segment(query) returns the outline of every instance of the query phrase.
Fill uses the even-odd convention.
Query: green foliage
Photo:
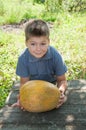
[[[84,10],[86,10],[86,0],[56,0],[52,1],[54,0],[49,1],[51,0],[46,0],[45,3],[45,7],[48,12],[53,12],[51,13],[56,12],[57,12],[57,13],[61,11],[63,9],[68,11],[70,12],[74,11],[72,12],[78,12]]]
[[[38,3],[44,3],[46,1],[44,0],[33,0],[33,4]]]
[[[0,15],[0,24],[5,24],[9,23],[7,24],[12,24],[21,22],[22,19],[27,19],[40,17],[40,15],[43,9],[44,9],[44,5],[38,4],[33,5],[33,1],[31,2],[30,0],[30,2],[26,0],[15,0],[15,2],[14,2],[10,0],[6,1],[8,0],[4,0],[4,2],[2,2],[2,6],[0,3],[0,13],[3,15]]]
[[[70,12],[74,11],[72,12],[78,12],[84,10],[86,10],[86,0],[67,0],[63,1],[63,2],[65,9],[69,11]]]
[[[51,13],[56,12],[58,13],[60,10],[62,6],[62,0],[53,0],[55,1],[51,0],[46,0],[45,3],[45,7],[46,11],[53,12]]]
[[[6,97],[7,97],[13,82],[12,79],[11,75],[10,75],[6,73],[5,74],[3,73],[5,75],[2,76],[0,72],[0,106],[1,108],[4,104]]]
[[[60,14],[57,18],[57,20],[55,22],[54,26],[54,30],[52,30],[51,39],[52,39],[51,43],[61,52],[64,57],[65,60],[68,67],[68,71],[67,76],[68,79],[78,79],[82,78],[86,79],[86,53],[85,55],[86,51],[85,49],[86,47],[86,24],[83,22],[86,21],[86,19],[85,14],[72,14],[72,15],[68,13],[69,14],[65,13],[64,14]]]
[[[4,3],[2,0],[0,2],[0,16],[3,16],[5,12]]]
[[[15,2],[10,0],[1,0],[0,3],[0,24],[12,24],[21,22],[22,19],[39,18],[45,19],[47,22],[47,20],[51,21],[55,21],[56,19],[56,15],[64,11],[64,9],[70,11],[78,11],[85,10],[86,8],[86,1],[84,0],[64,0],[66,1],[60,0],[45,0],[44,4],[42,3],[44,0],[35,0],[37,1],[31,0],[15,0]]]
[[[22,42],[21,37],[19,37],[19,42],[18,40],[17,34],[15,34],[17,35],[6,32],[4,32],[0,31],[0,107],[2,107],[3,106],[7,96],[12,86],[13,82],[17,79],[15,74],[15,70],[17,62],[18,54],[20,53],[21,47],[18,43],[19,43],[20,40],[20,44]]]
[[[45,11],[39,16],[42,16],[40,17],[46,21],[50,21],[54,22],[56,19],[57,14]]]

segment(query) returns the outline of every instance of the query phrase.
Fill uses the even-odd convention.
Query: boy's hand
[[[19,96],[16,98],[18,98],[17,102],[11,105],[13,107],[19,107],[20,108],[24,111],[26,110],[21,106]]]
[[[13,107],[20,107],[20,102],[18,98],[17,102],[11,105]]]
[[[61,93],[58,105],[55,107],[58,108],[64,103],[67,101],[67,96],[64,95],[64,91],[60,90],[60,87],[59,89]]]

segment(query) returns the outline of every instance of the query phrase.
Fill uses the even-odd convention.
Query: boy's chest
[[[45,61],[31,62],[30,62],[28,66],[29,70],[29,72],[31,75],[36,74],[51,74],[52,73],[53,74],[54,73],[54,69],[53,64],[50,60],[47,60]]]
[[[30,77],[30,79],[33,79],[31,80],[35,79],[39,79],[49,81],[50,79],[53,80],[55,80],[51,78],[54,77],[54,67],[52,61],[48,60],[45,61],[31,62],[30,62],[28,66]]]

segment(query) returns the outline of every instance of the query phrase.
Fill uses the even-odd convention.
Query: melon
[[[33,80],[29,81],[23,85],[20,89],[20,102],[22,107],[26,110],[30,112],[43,112],[51,110],[55,108],[56,108],[56,107],[58,104],[60,96],[60,92],[58,88],[59,87],[57,87],[53,84],[46,81],[38,80]]]

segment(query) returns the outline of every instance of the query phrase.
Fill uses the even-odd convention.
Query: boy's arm
[[[24,85],[28,80],[29,82],[29,77],[20,77],[20,87]]]
[[[67,82],[65,74],[64,75],[58,76],[57,79],[57,85],[59,89],[62,93],[66,93],[65,92],[67,88]]]
[[[61,93],[60,99],[59,100],[59,104],[57,104],[56,108],[59,108],[65,101],[66,103],[67,97],[66,95],[65,97],[65,92],[67,88],[67,85],[66,76],[64,75],[60,76],[58,76],[57,79],[57,85]]]

